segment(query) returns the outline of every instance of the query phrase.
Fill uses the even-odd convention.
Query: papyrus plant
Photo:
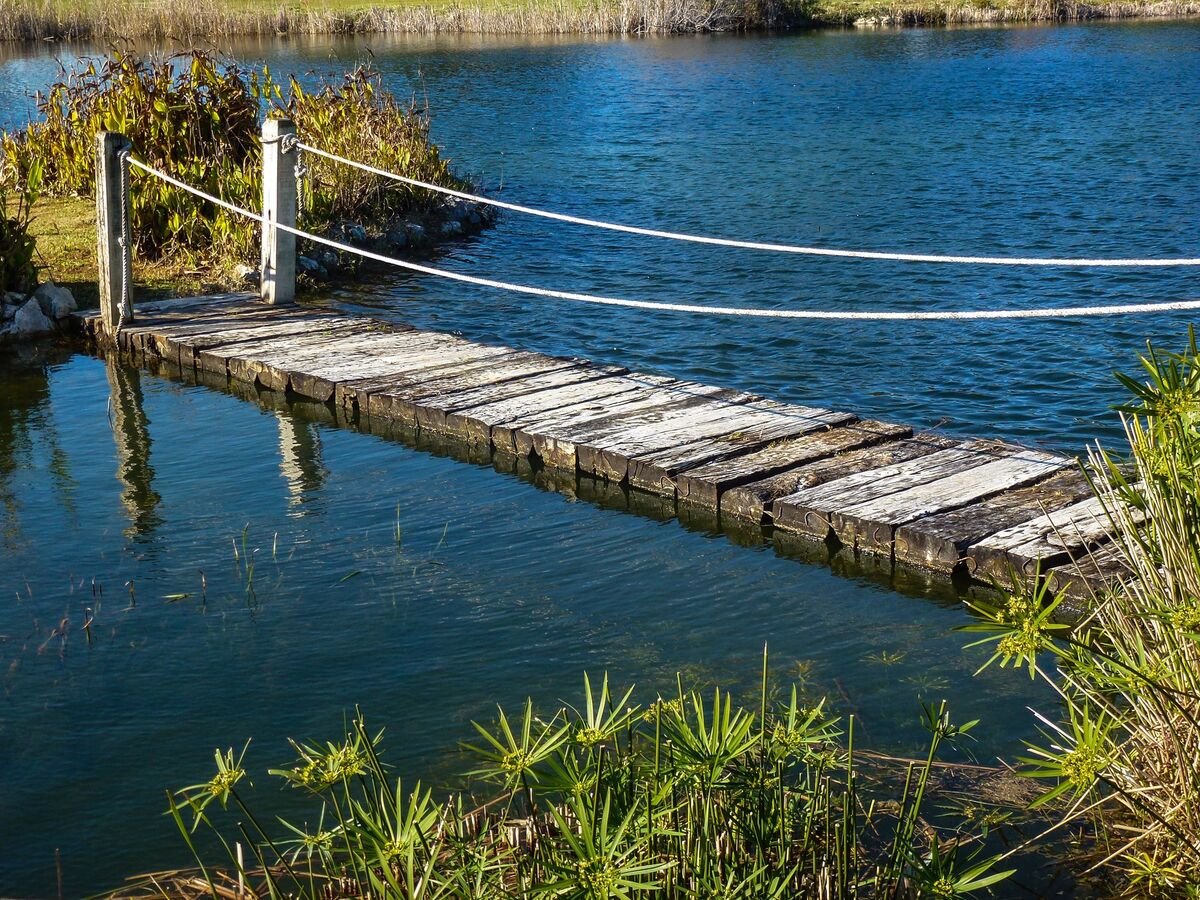
[[[1129,454],[1118,457],[1098,446],[1089,451],[1087,469],[1113,535],[1113,543],[1097,553],[1118,560],[1118,578],[1107,591],[1095,594],[1087,617],[1070,630],[1055,625],[1051,612],[1060,598],[1047,598],[1043,582],[1015,591],[1004,605],[979,609],[986,621],[972,628],[990,632],[997,645],[993,660],[1022,664],[1053,687],[1061,699],[1060,707],[1037,712],[1045,739],[1025,760],[1028,775],[1053,781],[1038,803],[1064,802],[1063,823],[1089,818],[1096,828],[1100,850],[1092,864],[1116,867],[1130,896],[1195,897],[1200,893],[1200,500],[1200,356],[1193,333],[1184,353],[1163,353],[1151,347],[1142,358],[1143,377],[1119,376],[1133,396],[1120,410]]]

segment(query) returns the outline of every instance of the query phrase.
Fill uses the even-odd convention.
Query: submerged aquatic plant
[[[241,772],[241,760],[219,754],[217,777],[176,794],[172,808],[197,810],[192,821],[176,816],[189,841],[198,823],[211,829],[228,852],[240,840],[251,842],[258,868],[249,870],[230,854],[219,865],[197,853],[205,877],[220,879],[219,869],[236,871],[252,896],[397,897],[746,898],[966,897],[985,893],[1012,873],[998,866],[982,832],[927,814],[940,749],[967,736],[976,723],[954,724],[944,702],[925,707],[930,743],[925,760],[909,762],[902,779],[869,779],[868,763],[855,754],[852,719],[842,728],[821,704],[804,708],[794,687],[785,702],[772,699],[764,656],[761,697],[755,710],[736,705],[727,691],[715,690],[711,699],[683,688],[645,708],[633,701],[633,690],[612,692],[607,680],[584,679],[582,702],[539,715],[529,700],[515,717],[500,709],[493,725],[475,724],[482,741],[466,748],[477,761],[471,773],[492,798],[480,806],[459,792],[438,804],[420,783],[408,789],[380,761],[381,739],[358,714],[340,741],[295,743],[297,762],[271,772],[313,801],[308,825],[284,821],[278,838],[259,828],[229,772]],[[207,813],[213,797],[237,804],[237,832]]]

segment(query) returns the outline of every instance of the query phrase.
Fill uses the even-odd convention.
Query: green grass
[[[80,308],[95,308],[98,304],[97,259],[95,209],[92,200],[79,198],[43,198],[35,204],[30,229],[37,241],[37,260],[41,280],[51,280],[71,290]],[[135,299],[142,300],[197,294],[216,289],[215,285],[207,283],[196,272],[189,272],[178,266],[139,263],[135,260],[134,271]]]

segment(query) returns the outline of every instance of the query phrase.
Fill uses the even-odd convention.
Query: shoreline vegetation
[[[76,293],[85,306],[95,302],[94,145],[97,132],[115,126],[129,138],[134,152],[148,163],[241,207],[255,209],[263,191],[259,120],[262,109],[295,122],[299,138],[420,181],[466,189],[430,137],[426,112],[384,90],[378,73],[363,65],[307,90],[293,80],[276,81],[268,69],[250,69],[198,50],[169,56],[114,53],[106,58],[81,60],[37,99],[38,117],[23,128],[0,135],[0,256],[23,260],[23,277],[7,279],[0,270],[0,291],[31,292],[39,270]],[[130,183],[131,230],[134,237],[135,290],[148,282],[152,295],[252,287],[257,284],[258,238],[255,223],[155,181],[136,177]],[[300,187],[300,227],[345,243],[421,258],[444,241],[467,238],[492,224],[493,212],[477,204],[443,198],[375,175],[334,169],[331,161],[308,159]],[[319,283],[363,269],[359,259],[301,240],[299,263],[303,282]]]
[[[157,0],[108,5],[97,0],[0,0],[0,41],[104,41],[136,39],[190,41],[238,36],[407,33],[636,35],[778,30],[827,26],[927,26],[1145,18],[1186,18],[1200,15],[1200,0],[1123,0],[1089,3],[1066,0],[473,0],[439,0],[381,5],[348,0],[315,0],[302,6],[272,4],[262,0],[206,0],[186,5]]]

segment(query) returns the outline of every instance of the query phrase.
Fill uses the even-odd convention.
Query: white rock
[[[37,298],[32,298],[18,310],[14,318],[14,324],[17,333],[23,336],[29,336],[49,332],[53,327],[53,323],[43,312]]]
[[[898,23],[891,16],[885,15],[872,15],[857,18],[853,22],[853,26],[861,28],[875,28],[890,27]]]
[[[440,232],[443,237],[452,237],[461,235],[463,232],[463,227],[461,222],[453,218],[442,223]]]
[[[0,302],[0,323],[6,322],[14,316],[19,307],[6,303]]]
[[[260,278],[260,274],[257,268],[246,264],[238,264],[234,270],[234,274],[237,280],[241,283],[251,285],[258,285]]]
[[[52,319],[62,319],[78,308],[72,293],[68,289],[57,286],[53,281],[48,281],[39,286],[32,295],[38,301],[43,312]]]
[[[425,230],[421,225],[414,223],[406,223],[405,228],[408,239],[411,244],[419,244],[424,240],[425,234]]]

